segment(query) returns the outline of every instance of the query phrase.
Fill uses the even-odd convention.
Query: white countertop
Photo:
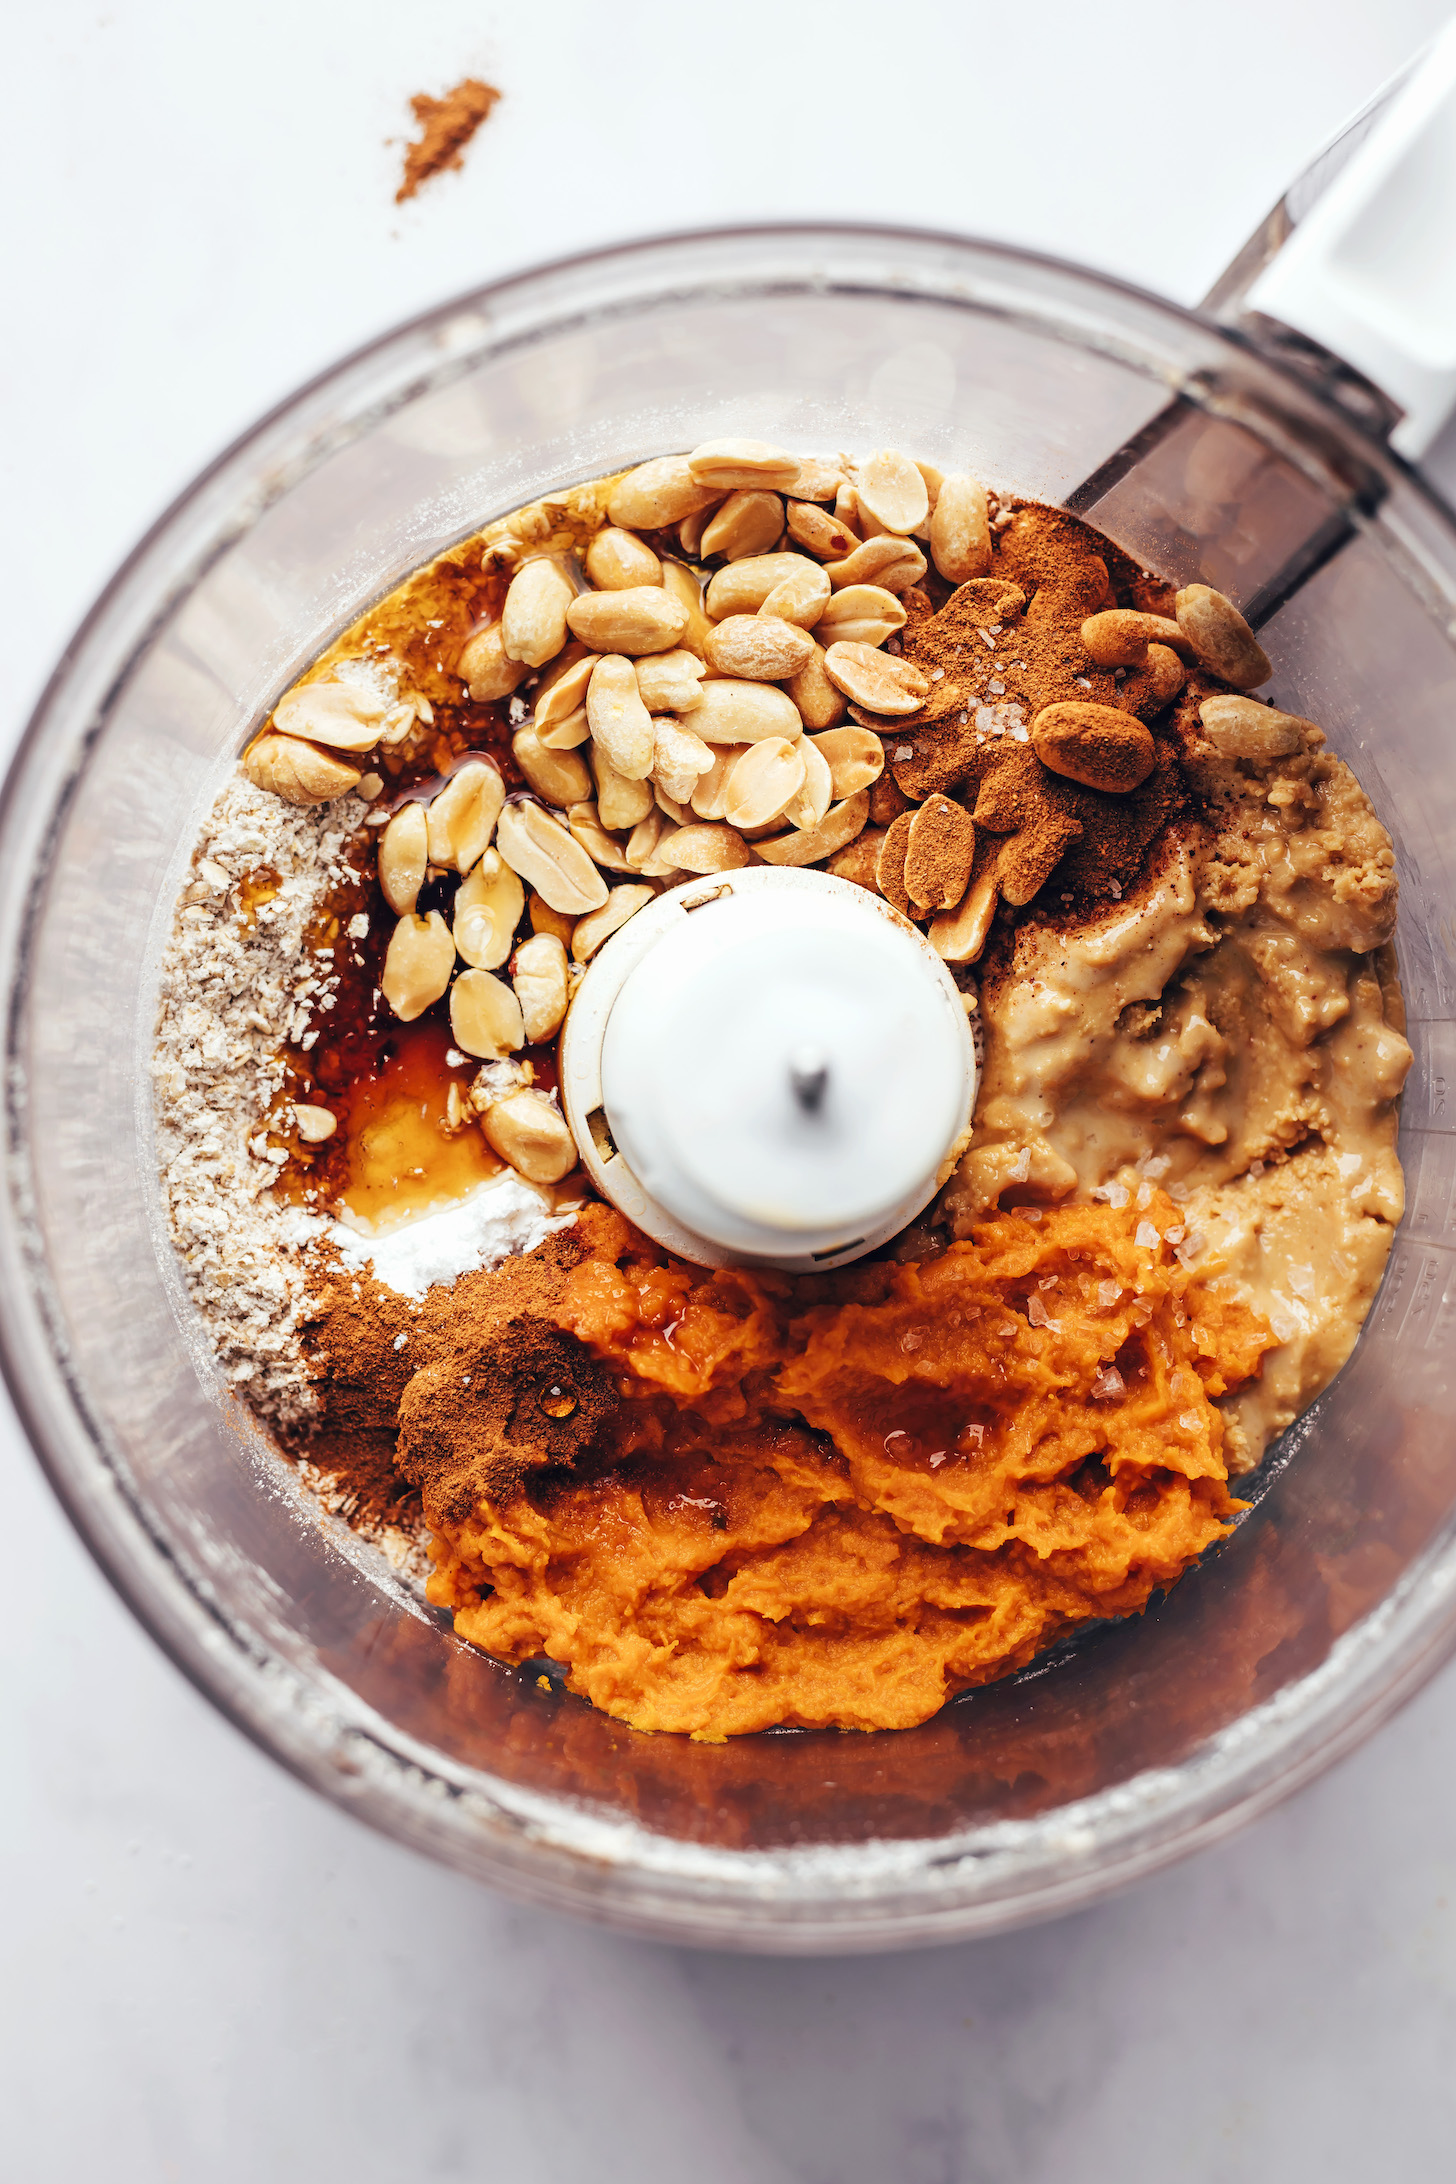
[[[818,1963],[742,1960],[637,1944],[510,1904],[383,1841],[297,1786],[206,1707],[133,1624],[71,1536],[8,1414],[0,1425],[14,1576],[1,1628],[6,1850],[0,2081],[7,2177],[58,2184],[511,2178],[513,2184],[1064,2184],[1447,2178],[1456,2105],[1456,1672],[1450,1669],[1358,1755],[1245,1834],[1083,1915],[1023,1934],[928,1954]],[[708,222],[818,214],[964,228],[1071,256],[1192,302],[1325,136],[1448,14],[1447,0],[1229,0],[1216,11],[1129,0],[1016,7],[934,0],[900,11],[858,0],[739,0],[736,7],[440,0],[414,6],[262,0],[243,12],[181,0],[50,0],[8,22],[4,547],[9,632],[0,663],[0,722],[10,738],[87,601],[140,531],[207,457],[292,386],[371,333],[487,276],[598,241]],[[507,92],[466,161],[403,209],[391,202],[408,94],[475,72]]]

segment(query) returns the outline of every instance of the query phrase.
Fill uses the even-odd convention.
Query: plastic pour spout
[[[632,1221],[669,1249],[700,1264],[742,1263],[805,1270],[847,1263],[893,1235],[930,1201],[948,1161],[968,1139],[977,1075],[964,998],[922,934],[877,895],[825,873],[764,866],[678,886],[636,915],[595,957],[573,1001],[560,1048],[562,1102],[592,1180]]]

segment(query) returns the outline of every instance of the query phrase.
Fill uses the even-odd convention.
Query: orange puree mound
[[[1270,1330],[1217,1282],[1185,1271],[1160,1235],[1181,1217],[1158,1193],[1142,1212],[1073,1205],[1033,1218],[999,1212],[936,1259],[808,1280],[592,1257],[573,1270],[554,1309],[555,1322],[620,1371],[625,1395],[609,1447],[588,1464],[543,1471],[435,1539],[430,1598],[453,1609],[459,1635],[512,1663],[544,1654],[568,1666],[570,1687],[635,1727],[716,1739],[784,1724],[881,1730],[923,1722],[955,1691],[1009,1674],[1085,1620],[1137,1612],[1226,1530],[1231,1513],[1216,1398],[1257,1373]]]

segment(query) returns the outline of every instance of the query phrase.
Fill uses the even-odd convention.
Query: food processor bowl
[[[1431,492],[1333,397],[1222,327],[1083,271],[952,236],[856,228],[779,228],[682,236],[594,254],[492,285],[410,323],[304,388],[219,459],[152,529],[79,630],[32,720],[4,795],[0,890],[6,1042],[7,1214],[0,1231],[0,1341],[13,1398],[56,1489],[101,1566],[181,1669],[266,1750],[334,1801],[407,1842],[520,1896],[677,1941],[770,1951],[847,1951],[949,1940],[1078,1906],[1243,1822],[1351,1747],[1430,1673],[1456,1640],[1456,982],[1451,905],[1456,898],[1456,526]],[[307,1496],[215,1364],[164,1234],[148,1078],[161,952],[199,822],[268,706],[331,638],[423,560],[523,501],[717,434],[748,434],[809,452],[894,446],[1027,497],[1076,505],[1153,569],[1215,584],[1260,615],[1276,703],[1318,719],[1394,834],[1403,890],[1398,942],[1414,1051],[1400,1141],[1410,1198],[1384,1282],[1352,1359],[1256,1474],[1238,1531],[1142,1617],[1097,1629],[1016,1679],[961,1696],[921,1728],[891,1734],[765,1733],[716,1745],[642,1734],[463,1645],[386,1562]]]

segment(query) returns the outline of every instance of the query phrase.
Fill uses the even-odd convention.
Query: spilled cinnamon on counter
[[[465,149],[502,95],[496,87],[469,76],[438,99],[422,92],[411,97],[410,105],[421,134],[406,147],[402,182],[394,197],[399,204],[414,196],[424,183],[446,169],[461,168]]]

